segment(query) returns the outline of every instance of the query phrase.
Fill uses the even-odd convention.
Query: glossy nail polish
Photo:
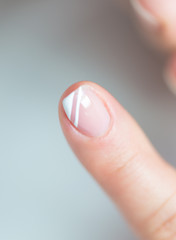
[[[92,87],[88,85],[83,85],[68,95],[63,101],[63,107],[66,114],[69,120],[81,133],[91,137],[99,137],[104,135],[108,130],[110,123],[110,115],[105,104]]]

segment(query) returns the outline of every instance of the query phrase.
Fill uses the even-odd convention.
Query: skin
[[[137,235],[142,239],[151,240],[176,240],[176,170],[171,166],[159,155],[136,122],[123,107],[119,104],[117,100],[104,89],[96,84],[91,82],[80,82],[73,85],[68,89],[64,93],[60,100],[59,107],[59,118],[65,136],[72,149],[80,161],[107,193],[122,211],[127,220],[134,230]],[[63,99],[80,86],[85,85],[89,85],[96,89],[107,104],[111,117],[111,125],[109,130],[103,137],[97,138],[90,138],[80,133],[71,123],[68,119],[64,111],[62,103]],[[160,16],[161,12],[158,4],[158,15]],[[168,20],[166,24],[174,24]],[[167,47],[173,41],[168,41]],[[176,64],[172,64],[172,67],[175,68]],[[162,4],[165,1],[161,0]],[[171,34],[168,36],[175,36]]]
[[[59,105],[59,115],[61,124],[65,137],[76,155],[81,162],[111,197],[116,204],[121,208],[125,216],[136,232],[143,239],[151,240],[168,239],[176,239],[176,175],[175,170],[164,161],[155,150],[135,121],[116,100],[106,90],[94,83],[90,82],[80,82],[71,86],[62,96]],[[85,84],[92,86],[99,93],[106,103],[111,116],[111,126],[105,136],[98,138],[94,138],[88,137],[79,132],[71,123],[68,119],[64,111],[62,103],[63,99],[80,86]]]
[[[114,0],[117,4],[117,6],[123,9],[128,14],[132,16],[137,21],[135,21],[140,33],[143,37],[153,49],[157,50],[165,54],[167,58],[166,69],[164,72],[169,68],[172,73],[175,69],[171,63],[174,59],[176,62],[176,56],[175,52],[176,48],[176,30],[175,32],[176,24],[176,0]],[[136,2],[150,15],[151,19],[145,17],[140,13],[134,9],[134,4]],[[167,81],[171,81],[172,87],[174,87],[174,93],[176,90],[176,82],[173,86],[172,79],[167,79]]]

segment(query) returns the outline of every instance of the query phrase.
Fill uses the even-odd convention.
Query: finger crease
[[[168,197],[166,201],[164,201],[164,202],[155,212],[146,219],[145,219],[143,223],[144,225],[145,226],[147,222],[151,222],[149,221],[154,218],[161,210],[162,208],[163,210],[163,207],[167,205],[167,204],[176,194],[176,192],[174,192],[169,198]]]
[[[122,166],[118,167],[116,167],[116,169],[112,172],[115,173],[119,173],[120,172],[128,166],[129,164],[130,163],[134,160],[136,160],[139,154],[137,153],[134,154],[129,158],[128,159]]]
[[[172,223],[175,218],[176,220],[176,213],[174,214],[160,225],[153,233],[154,236],[163,229],[167,226],[167,225]],[[171,237],[174,237],[175,233],[174,231],[174,233],[172,232],[170,233],[172,234]]]

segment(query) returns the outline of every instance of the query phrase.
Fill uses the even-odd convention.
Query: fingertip
[[[71,134],[76,133],[78,137],[81,134],[83,138],[87,137],[92,138],[101,138],[108,134],[112,126],[113,117],[112,116],[112,111],[111,111],[113,104],[111,100],[112,96],[104,89],[95,83],[88,81],[82,81],[77,83],[76,83],[69,87],[63,94],[59,102],[59,118],[64,132]]]
[[[150,0],[130,0],[132,8],[133,8],[139,27],[141,30],[142,35],[157,49],[164,51],[169,51],[169,52],[176,48],[176,35],[175,31],[176,11],[176,4],[175,0],[168,1],[166,0],[154,0],[156,1]]]

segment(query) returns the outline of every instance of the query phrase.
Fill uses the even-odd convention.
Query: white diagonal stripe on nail
[[[83,93],[82,94],[82,89],[83,88],[79,87],[78,92],[77,103],[76,104],[75,119],[74,124],[77,128],[78,127],[79,117],[79,112],[80,108],[81,100]]]

